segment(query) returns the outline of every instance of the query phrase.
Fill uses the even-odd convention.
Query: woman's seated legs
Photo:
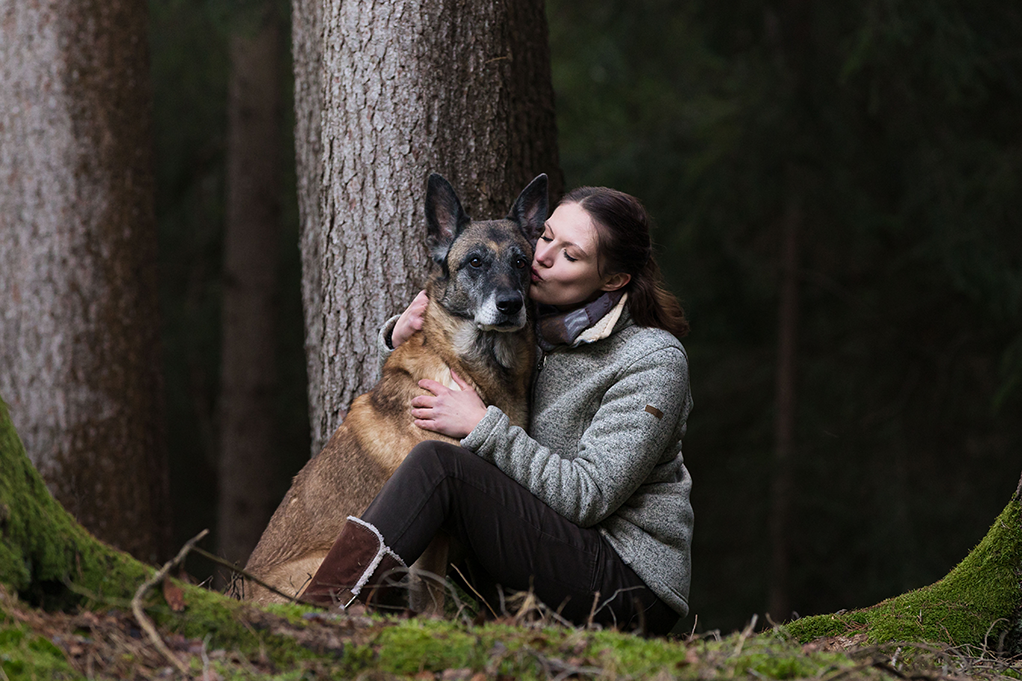
[[[362,517],[381,531],[389,547],[410,565],[423,552],[435,534],[442,529],[458,540],[493,582],[512,592],[532,590],[541,601],[579,625],[588,621],[596,600],[595,622],[629,629],[643,624],[649,633],[666,634],[679,616],[663,603],[619,557],[596,528],[581,528],[554,511],[517,482],[467,449],[439,441],[427,441],[414,448]]]

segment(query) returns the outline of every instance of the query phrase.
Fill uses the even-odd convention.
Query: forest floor
[[[614,631],[575,628],[553,623],[536,611],[483,624],[466,619],[437,619],[335,614],[320,611],[288,612],[248,608],[231,613],[261,642],[235,647],[213,628],[201,638],[180,633],[174,625],[159,625],[159,634],[168,652],[160,653],[126,604],[66,612],[48,612],[28,606],[0,588],[0,681],[28,679],[262,679],[426,679],[480,681],[487,679],[814,679],[828,681],[859,679],[1022,679],[1022,660],[1005,660],[987,650],[913,644],[870,645],[864,634],[818,640],[804,645],[790,639],[780,627],[754,633],[752,626],[724,637],[717,632],[673,638],[650,638]],[[177,596],[172,587],[161,595],[172,607],[188,608],[173,602]]]

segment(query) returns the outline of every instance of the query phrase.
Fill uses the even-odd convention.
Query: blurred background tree
[[[160,290],[171,484],[174,498],[176,538],[179,544],[203,528],[212,527],[219,552],[242,563],[295,473],[308,458],[309,444],[294,161],[289,3],[285,1],[174,0],[150,3],[150,36],[154,90],[157,168],[157,213],[160,235]],[[262,446],[230,449],[222,444],[254,417]],[[252,517],[252,528],[217,531],[239,515]],[[229,390],[245,403],[260,405],[255,414],[224,402]],[[231,255],[230,243],[236,251],[252,248],[270,261],[261,262]],[[237,129],[231,143],[229,122],[248,123],[259,142]],[[220,359],[233,353],[247,358],[232,371]],[[228,480],[219,473],[223,467],[240,468],[242,475]],[[261,78],[260,92],[249,91],[241,81]],[[266,72],[275,70],[277,101],[272,102],[274,83],[266,80]],[[273,161],[260,170],[248,153]],[[224,308],[233,286],[235,305]],[[232,149],[235,153],[233,176],[228,171]],[[236,93],[229,115],[229,91]],[[266,386],[274,385],[267,402]]]
[[[157,292],[152,115],[148,46],[141,38],[147,23],[146,6],[129,0],[73,2],[54,0],[43,3],[0,3],[0,395],[9,405],[32,461],[56,499],[96,536],[144,561],[161,561],[170,553],[170,507],[164,434]]]
[[[659,259],[694,323],[688,347],[696,406],[686,443],[697,517],[691,627],[733,629],[769,607],[776,618],[863,606],[942,577],[980,538],[1015,487],[1022,432],[1022,144],[1022,7],[985,0],[963,6],[950,0],[873,0],[850,6],[803,2],[621,0],[547,1],[564,184],[606,184],[641,196],[658,222]],[[215,518],[226,151],[228,48],[235,4],[214,0],[150,2],[157,140],[157,198],[169,440],[178,540],[184,541]],[[309,452],[294,170],[291,65],[281,68],[283,102],[276,352],[275,448],[280,495]],[[793,272],[787,384],[779,380],[783,272]],[[794,226],[796,268],[783,268],[783,235]],[[794,396],[785,418],[775,396],[784,383]],[[788,423],[785,464],[778,466],[780,424]]]

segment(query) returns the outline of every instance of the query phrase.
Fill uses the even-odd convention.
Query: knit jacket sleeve
[[[595,414],[579,441],[575,452],[557,453],[533,439],[521,428],[511,425],[506,415],[491,405],[484,418],[461,444],[497,466],[562,515],[583,527],[595,525],[611,515],[632,496],[662,458],[673,459],[674,453],[668,451],[687,398],[687,359],[679,347],[664,347],[636,359],[622,369],[603,395]]]
[[[395,315],[386,321],[381,328],[377,338],[377,357],[376,378],[378,381],[382,374],[383,366],[394,349],[391,344],[393,331],[400,315]]]

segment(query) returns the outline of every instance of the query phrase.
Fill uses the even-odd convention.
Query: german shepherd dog
[[[548,208],[546,175],[539,175],[523,190],[503,220],[471,221],[449,182],[434,173],[428,178],[425,206],[429,249],[434,263],[426,288],[429,299],[421,330],[395,349],[383,366],[381,381],[369,392],[354,399],[344,421],[320,453],[303,467],[275,512],[247,564],[246,571],[283,592],[299,596],[333,544],[348,515],[360,515],[415,445],[427,439],[455,441],[414,425],[410,410],[412,397],[426,393],[416,382],[427,377],[456,390],[452,369],[471,385],[485,402],[500,407],[513,423],[526,428],[535,346],[528,294],[534,245],[542,231]],[[447,562],[446,542],[438,537],[412,568],[445,575]],[[262,603],[284,600],[268,590],[247,581],[243,596]],[[412,609],[425,609],[443,599],[435,586],[425,593],[420,587]]]

